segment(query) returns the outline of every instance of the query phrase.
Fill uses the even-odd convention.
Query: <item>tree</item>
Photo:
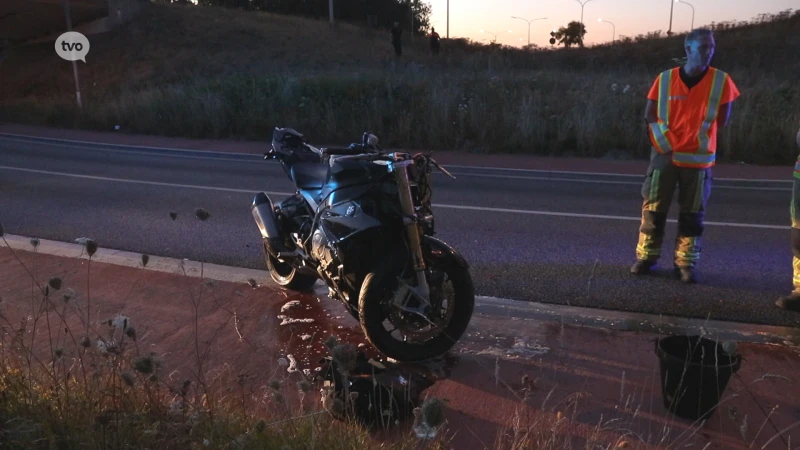
[[[428,29],[431,12],[430,4],[421,0],[334,0],[334,14],[336,20],[359,23],[367,23],[369,16],[377,16],[378,26],[389,27],[396,21],[406,30],[410,29],[413,10],[413,23],[414,33],[419,34]],[[217,6],[252,11],[262,11],[280,14],[295,15],[319,19],[327,19],[329,13],[328,0],[196,0],[200,6]],[[173,0],[154,0],[169,2]]]
[[[586,32],[585,25],[577,21],[571,21],[566,27],[562,26],[556,32],[555,37],[559,44],[563,44],[567,49],[573,45],[577,45],[580,47],[584,47],[584,39]]]
[[[430,29],[430,18],[432,11],[431,7],[429,3],[424,3],[420,0],[410,0],[410,2],[413,6],[414,24],[413,31],[415,34],[424,33]]]

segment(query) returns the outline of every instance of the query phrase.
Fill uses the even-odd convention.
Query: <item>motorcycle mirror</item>
[[[454,180],[457,178],[453,175],[443,167],[436,162],[433,158],[430,158],[432,164],[436,167],[442,172],[449,177]]]

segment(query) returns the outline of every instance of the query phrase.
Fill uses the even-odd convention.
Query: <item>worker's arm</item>
[[[654,123],[658,122],[657,110],[657,106],[658,106],[657,102],[649,99],[647,101],[645,112],[645,119],[648,124]]]
[[[798,132],[796,138],[796,142],[799,148],[800,146],[800,129],[798,129]]]
[[[724,104],[720,105],[717,118],[717,123],[719,128],[725,127],[729,124],[732,110],[733,102],[729,102]]]

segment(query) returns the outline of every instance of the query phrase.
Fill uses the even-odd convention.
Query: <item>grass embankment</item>
[[[601,156],[619,149],[635,157],[648,156],[649,146],[642,117],[646,94],[658,72],[678,64],[672,59],[682,57],[683,36],[644,38],[589,48],[533,51],[483,46],[459,40],[444,43],[444,52],[437,59],[427,53],[425,39],[407,40],[403,58],[395,59],[386,34],[343,24],[333,29],[323,22],[268,14],[154,4],[139,21],[93,39],[86,65],[79,63],[84,109],[76,108],[71,65],[57,58],[49,42],[18,48],[0,66],[0,119],[17,122],[105,130],[120,126],[121,131],[169,136],[266,139],[274,126],[292,126],[317,143],[347,143],[368,129],[378,134],[387,146],[475,151],[587,156]],[[720,159],[760,164],[791,164],[796,157],[794,138],[800,118],[800,83],[800,33],[800,13],[764,18],[753,23],[721,26],[717,33],[718,50],[714,65],[730,73],[742,92],[730,128],[720,133]]]

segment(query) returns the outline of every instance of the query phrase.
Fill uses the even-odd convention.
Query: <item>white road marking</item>
[[[213,191],[254,194],[261,191],[257,190],[216,187],[171,183],[125,179],[87,175],[5,166],[0,166],[0,169],[5,170],[60,176],[99,181],[116,182],[154,186],[180,188],[197,189]],[[529,210],[461,205],[433,204],[437,208],[502,213],[580,218],[633,221],[640,221],[641,217],[574,213],[534,210]],[[785,226],[762,224],[734,223],[730,222],[711,222],[705,222],[706,225],[745,228],[788,230],[791,226]],[[268,195],[283,196],[289,196],[294,194],[290,192],[262,191]],[[669,222],[675,223],[675,219],[670,219]]]
[[[602,176],[637,178],[643,178],[645,174],[644,171],[640,174],[634,174],[607,172],[572,171],[539,169],[529,169],[513,168],[497,167],[477,166],[461,165],[443,164],[444,168],[449,168],[497,171],[500,170],[504,171],[530,173],[549,173],[567,175],[579,175]],[[755,182],[770,183],[793,183],[792,178],[788,175],[786,179],[761,179],[713,177],[715,181]]]
[[[19,138],[30,141],[40,140],[53,144],[70,145],[83,145],[113,147],[117,152],[137,154],[144,154],[163,157],[171,157],[241,161],[243,159],[225,158],[224,155],[262,157],[257,153],[223,152],[208,150],[201,150],[145,146],[62,139],[5,133],[0,132],[0,136]],[[566,175],[643,178],[645,174],[633,174],[605,172],[572,171],[540,169],[529,169],[465,165],[443,164],[447,168],[493,171],[503,171],[527,173],[545,173]],[[588,182],[611,184],[627,184],[638,185],[640,182],[607,181],[591,180],[576,180],[571,178],[527,177],[519,177],[490,174],[481,174],[461,173],[457,175],[466,176],[529,179],[534,180]],[[751,183],[792,183],[792,178],[787,176],[787,179],[759,179],[737,178],[715,178],[716,181],[729,181]],[[728,188],[762,190],[783,190],[785,189],[732,187],[724,186]],[[152,153],[152,150],[172,152],[182,152],[186,155]],[[124,150],[131,149],[151,150],[147,152]],[[201,155],[189,155],[196,152]]]
[[[460,176],[486,178],[513,179],[540,181],[598,184],[609,184],[641,186],[645,176],[634,176],[642,179],[642,181],[630,181],[610,180],[596,179],[552,177],[542,176],[523,176],[515,175],[483,174],[451,172],[457,178]],[[763,191],[792,191],[791,186],[781,187],[759,187],[743,186],[725,185],[715,184],[712,189],[758,190]],[[613,174],[603,174],[607,176],[624,176]],[[574,174],[577,172],[563,172],[566,173]],[[716,182],[724,179],[715,179]],[[771,180],[764,180],[769,182]]]
[[[4,166],[0,166],[0,169],[7,170],[48,175],[62,176],[81,179],[136,184],[155,186],[183,188],[196,189],[225,192],[242,193],[255,194],[261,190],[250,190],[233,188],[215,187],[174,183],[169,183],[149,181],[126,179],[88,175],[76,174],[61,172],[22,168]],[[272,195],[293,195],[292,193],[263,191],[267,194]]]
[[[158,147],[123,144],[114,144],[102,142],[98,142],[75,140],[62,139],[23,135],[8,133],[0,133],[0,136],[4,136],[23,139],[29,141],[34,141],[39,140],[54,144],[69,145],[77,145],[75,144],[94,146],[102,146],[120,149],[114,151],[134,153],[143,153],[141,152],[134,152],[123,150],[132,148],[135,149],[164,151],[222,155],[257,156],[260,154],[252,153],[220,152],[209,150],[203,150],[172,148]],[[151,151],[147,154],[153,154]],[[165,156],[172,156],[170,155],[162,155]]]

